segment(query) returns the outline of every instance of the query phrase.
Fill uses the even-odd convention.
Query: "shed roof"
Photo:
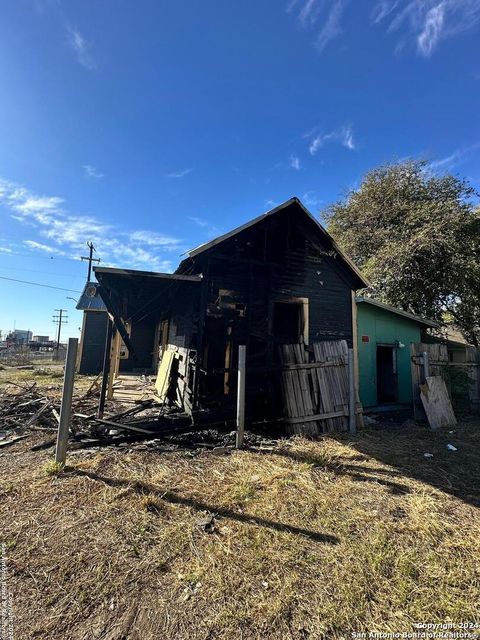
[[[369,283],[361,272],[346,254],[340,248],[335,241],[315,217],[314,217],[297,197],[292,198],[242,225],[212,240],[186,252],[187,257],[192,258],[204,252],[247,229],[280,212],[292,205],[296,205],[308,219],[312,221],[323,236],[330,244],[348,268],[355,276],[360,286],[358,288],[367,287]]]
[[[429,327],[438,328],[439,324],[435,321],[407,312],[403,310],[383,303],[368,297],[361,296],[356,298],[356,303],[365,303],[379,308],[383,310],[409,319],[418,323]]]
[[[202,275],[190,275],[156,272],[108,267],[93,267],[95,275],[101,275],[125,276],[145,278],[174,280],[194,282],[202,282]]]

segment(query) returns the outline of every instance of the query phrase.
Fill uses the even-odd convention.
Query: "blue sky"
[[[104,264],[163,271],[174,270],[183,251],[235,226],[297,194],[314,213],[358,184],[365,171],[381,163],[407,157],[426,157],[435,171],[451,171],[467,177],[480,189],[480,0],[265,0],[261,2],[137,0],[4,0],[0,25],[0,330],[16,327],[53,335],[52,309],[69,308],[70,320],[64,335],[77,336],[81,319],[71,299],[83,286],[87,266],[78,260],[92,239]],[[15,278],[71,290],[64,291],[11,282],[2,278]]]

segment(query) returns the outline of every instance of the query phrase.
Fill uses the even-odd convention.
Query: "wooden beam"
[[[315,421],[318,420],[324,420],[332,418],[348,416],[348,409],[345,409],[337,411],[301,417],[286,418],[288,417],[262,421],[258,421],[253,423],[255,425],[273,423],[278,423],[295,424]],[[357,404],[355,411],[358,415],[363,411],[362,407]]]

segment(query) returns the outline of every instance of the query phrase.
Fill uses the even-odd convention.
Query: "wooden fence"
[[[289,432],[294,434],[317,435],[322,432],[337,431],[347,431],[349,426],[349,394],[348,347],[346,341],[326,341],[314,343],[310,352],[302,344],[280,345],[281,365],[281,385],[285,416],[281,421],[287,424]],[[355,401],[356,427],[363,427],[362,410],[357,393],[354,389]]]
[[[480,412],[480,349],[465,345],[465,362],[450,362],[447,344],[411,343],[411,349],[413,403],[415,419],[424,419],[425,415],[420,398],[419,385],[425,381],[425,363],[423,354],[427,354],[427,370],[429,376],[441,376],[445,381],[454,409],[470,412]]]

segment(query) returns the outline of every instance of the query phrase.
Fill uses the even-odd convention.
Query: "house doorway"
[[[377,384],[377,404],[388,404],[397,402],[398,398],[397,371],[397,353],[395,345],[377,345],[376,356]]]

